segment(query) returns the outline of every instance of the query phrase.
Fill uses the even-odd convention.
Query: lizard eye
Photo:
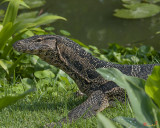
[[[40,42],[43,40],[40,38],[39,38],[35,41]]]

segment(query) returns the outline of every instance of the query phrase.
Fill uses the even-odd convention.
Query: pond
[[[86,44],[94,45],[100,48],[106,48],[108,43],[117,43],[121,45],[127,46],[134,45],[143,44],[152,46],[157,49],[160,50],[160,34],[154,34],[158,31],[160,31],[160,15],[157,15],[151,18],[140,19],[136,20],[131,20],[121,19],[113,16],[114,10],[120,8],[122,8],[122,4],[120,0],[119,1],[115,0],[79,0],[81,1],[75,0],[47,0],[44,10],[45,11],[62,16],[66,18],[67,18],[67,22],[63,21],[59,21],[53,24],[54,27],[58,30],[63,29],[68,31],[71,33],[72,37],[77,39]]]

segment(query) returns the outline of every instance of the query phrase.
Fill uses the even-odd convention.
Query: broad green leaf
[[[144,126],[145,122],[144,121],[143,125],[139,123],[136,119],[127,117],[117,117],[113,119],[127,128],[146,128],[146,126]]]
[[[66,18],[59,16],[45,13],[45,14],[42,15],[35,19],[35,20],[36,21],[32,22],[36,24],[36,26],[46,24],[51,23],[59,19],[67,21],[66,20]]]
[[[20,5],[22,5],[22,6],[30,9],[30,7],[22,0],[20,0]]]
[[[23,85],[25,85],[26,88],[35,87],[36,86],[35,83],[32,79],[28,78],[24,78],[21,80]]]
[[[30,94],[30,93],[35,91],[35,88],[32,88],[22,94],[17,96],[7,96],[0,98],[0,110],[3,109],[3,108],[15,103],[16,102],[20,99],[24,98],[26,95]]]
[[[12,73],[16,67],[17,65],[20,61],[25,55],[26,54],[22,54],[11,66],[9,69],[9,73]]]
[[[37,14],[38,16],[38,11],[30,11],[32,12],[27,12],[19,14],[16,19],[16,22],[23,21],[24,21],[24,19],[32,18],[36,18]]]
[[[9,39],[14,32],[13,25],[10,21],[9,23],[4,26],[0,32],[0,50],[2,50],[6,44],[8,39]]]
[[[19,1],[20,3],[19,4],[23,6],[23,9],[25,7],[25,8],[31,8],[22,0]],[[6,3],[5,2],[9,2],[13,0],[3,0],[0,4]],[[22,8],[22,7],[21,8]]]
[[[138,0],[123,0],[121,1],[127,4],[131,4],[140,3],[142,1]]]
[[[34,33],[32,31],[28,30],[24,33],[24,34],[29,37],[34,36]]]
[[[95,46],[91,45],[89,45],[89,47],[92,51],[93,50],[94,53],[97,54],[101,54],[99,49]]]
[[[76,39],[72,38],[69,38],[81,46],[85,48],[89,49],[89,47],[80,41]]]
[[[33,31],[44,32],[45,32],[43,29],[39,28],[32,28],[29,30]]]
[[[23,87],[23,88],[25,91],[31,88],[31,87],[34,88],[35,87],[36,89],[36,84],[32,79],[28,78],[25,78],[21,79],[21,80]]]
[[[53,15],[51,14],[46,13],[36,18],[30,18],[23,20],[18,21],[16,24],[16,32],[18,32],[22,30],[27,28],[34,27],[42,25],[51,23],[59,19],[63,20],[67,20],[66,19],[60,16]]]
[[[3,53],[3,58],[7,58],[6,57],[8,53],[7,52],[9,51],[4,51],[5,46],[9,48],[6,49],[11,49],[12,45],[13,44],[9,44],[13,41],[9,40],[11,41],[8,40],[13,38],[11,37],[15,32],[17,28],[17,24],[13,25],[10,21],[8,24],[6,24],[0,32],[0,41],[1,39],[0,46],[0,50],[3,51],[2,55]],[[17,36],[13,37],[16,38],[16,37]],[[12,40],[15,41],[15,39]]]
[[[50,65],[46,62],[42,60],[38,57],[37,56],[33,56],[31,59],[31,63],[40,68],[40,69],[44,69],[43,70],[47,68],[48,67],[50,67]]]
[[[5,45],[4,49],[3,47],[3,52],[2,57],[4,58],[8,58],[6,57],[11,56],[9,54],[12,49],[12,44],[21,39],[22,39],[22,35],[23,35],[25,31],[20,33],[19,33],[13,36],[15,37],[11,39],[13,40],[11,40],[7,41],[7,45]],[[13,29],[14,29],[14,28],[13,27]]]
[[[56,29],[53,27],[45,27],[44,29],[47,31],[54,31]]]
[[[65,84],[62,82],[58,82],[60,81],[56,82],[59,88],[61,88],[65,91],[67,92],[66,87],[65,89]],[[68,82],[67,85],[69,85]]]
[[[160,2],[160,0],[147,0],[143,1],[139,0],[122,0],[122,2],[129,4],[142,3],[140,2],[152,3],[156,3]]]
[[[152,73],[148,78],[145,85],[145,89],[146,93],[150,96],[159,107],[160,109],[160,66],[155,66],[152,72]]]
[[[19,5],[21,1],[22,0],[10,0],[7,10],[7,11],[4,18],[3,22],[3,26],[4,26],[8,23],[10,23],[8,22],[14,23],[15,20],[17,16]]]
[[[155,110],[159,118],[160,118],[160,112],[159,110],[148,95],[145,93],[144,89],[145,81],[142,79],[125,75],[122,73],[117,69],[112,68],[106,69],[102,68],[97,70],[104,78],[110,81],[112,81],[116,83],[116,84],[122,88],[126,89],[133,111],[135,115],[136,120],[142,124],[145,122],[149,124],[153,124],[155,122],[153,110]]]
[[[97,114],[98,120],[98,128],[116,128],[116,126],[111,122],[113,121],[111,121],[105,117],[105,116],[100,113]]]
[[[122,59],[121,58],[121,53],[113,52],[113,54],[114,58],[118,61],[117,62],[121,63]]]
[[[145,0],[145,2],[152,3],[156,3],[160,2],[160,0]]]
[[[60,33],[64,35],[65,36],[70,36],[71,35],[68,31],[64,30],[60,30]]]
[[[54,78],[55,76],[55,74],[49,70],[44,70],[42,71],[37,71],[34,73],[35,77],[40,78],[38,79],[48,78],[46,77],[50,78]]]
[[[3,25],[0,24],[0,33],[3,28]]]
[[[24,4],[25,2],[27,6],[28,5],[31,9],[39,7],[44,6],[44,5],[46,1],[44,0],[24,0]],[[24,7],[20,6],[20,9],[24,9]],[[25,5],[25,7],[26,7],[26,6]]]
[[[132,56],[131,59],[134,63],[138,63],[139,62],[139,58],[135,56]]]
[[[0,66],[3,67],[4,70],[6,70],[7,74],[9,69],[13,64],[13,63],[10,59],[10,61],[2,59],[0,59],[0,64],[1,62]]]
[[[100,60],[105,60],[103,61],[109,62],[109,60],[105,55],[101,54],[100,55]]]
[[[160,8],[159,6],[154,4],[141,3],[137,3],[135,4],[125,4],[124,7],[128,8],[126,9],[116,9],[114,15],[114,16],[122,18],[130,19],[143,18],[150,17],[155,15],[159,13],[160,12]]]
[[[138,55],[139,54],[144,56],[145,54],[147,56],[148,55],[152,55],[154,51],[154,48],[152,47],[146,46],[142,45],[144,46],[139,47],[138,51]]]
[[[74,82],[64,71],[60,70],[59,70],[57,74],[57,78],[60,79],[61,82],[65,85],[65,84],[69,84]]]
[[[7,73],[8,74],[9,74],[9,70],[8,69],[10,64],[10,67],[12,63],[8,61],[0,59],[0,65]]]
[[[49,78],[45,78],[40,80],[36,83],[37,88],[38,87],[42,87],[41,88],[46,86],[43,85],[49,85],[50,83],[50,79]]]
[[[35,65],[36,65],[39,59],[39,57],[35,55],[33,55],[30,59],[32,64]]]

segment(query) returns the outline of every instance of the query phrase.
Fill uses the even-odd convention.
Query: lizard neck
[[[93,90],[94,92],[94,89],[91,89],[89,88],[93,86],[93,84],[97,84],[94,86],[95,90],[100,88],[99,87],[99,86],[107,82],[103,77],[95,71],[96,67],[100,65],[105,65],[106,63],[102,61],[101,61],[94,57],[89,53],[88,53],[77,44],[76,43],[69,40],[71,42],[63,42],[63,41],[57,44],[58,57],[56,60],[57,62],[47,59],[49,60],[44,60],[53,65],[54,65],[59,68],[66,72],[76,83],[81,91],[84,93],[88,93],[89,90]]]

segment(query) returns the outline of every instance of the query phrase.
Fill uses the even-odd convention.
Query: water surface
[[[45,11],[65,17],[68,21],[67,22],[63,21],[59,21],[53,24],[53,26],[59,30],[60,29],[64,29],[70,32],[72,36],[73,37],[80,40],[81,41],[86,44],[89,44],[94,45],[100,48],[104,48],[106,47],[108,43],[117,43],[123,45],[132,45],[143,44],[153,46],[157,49],[160,50],[160,33],[159,35],[155,35],[156,31],[160,31],[160,15],[155,16],[151,18],[142,19],[136,20],[131,20],[121,19],[113,16],[113,13],[115,9],[123,7],[120,1],[114,0],[47,0],[47,2],[44,8],[44,12]]]

